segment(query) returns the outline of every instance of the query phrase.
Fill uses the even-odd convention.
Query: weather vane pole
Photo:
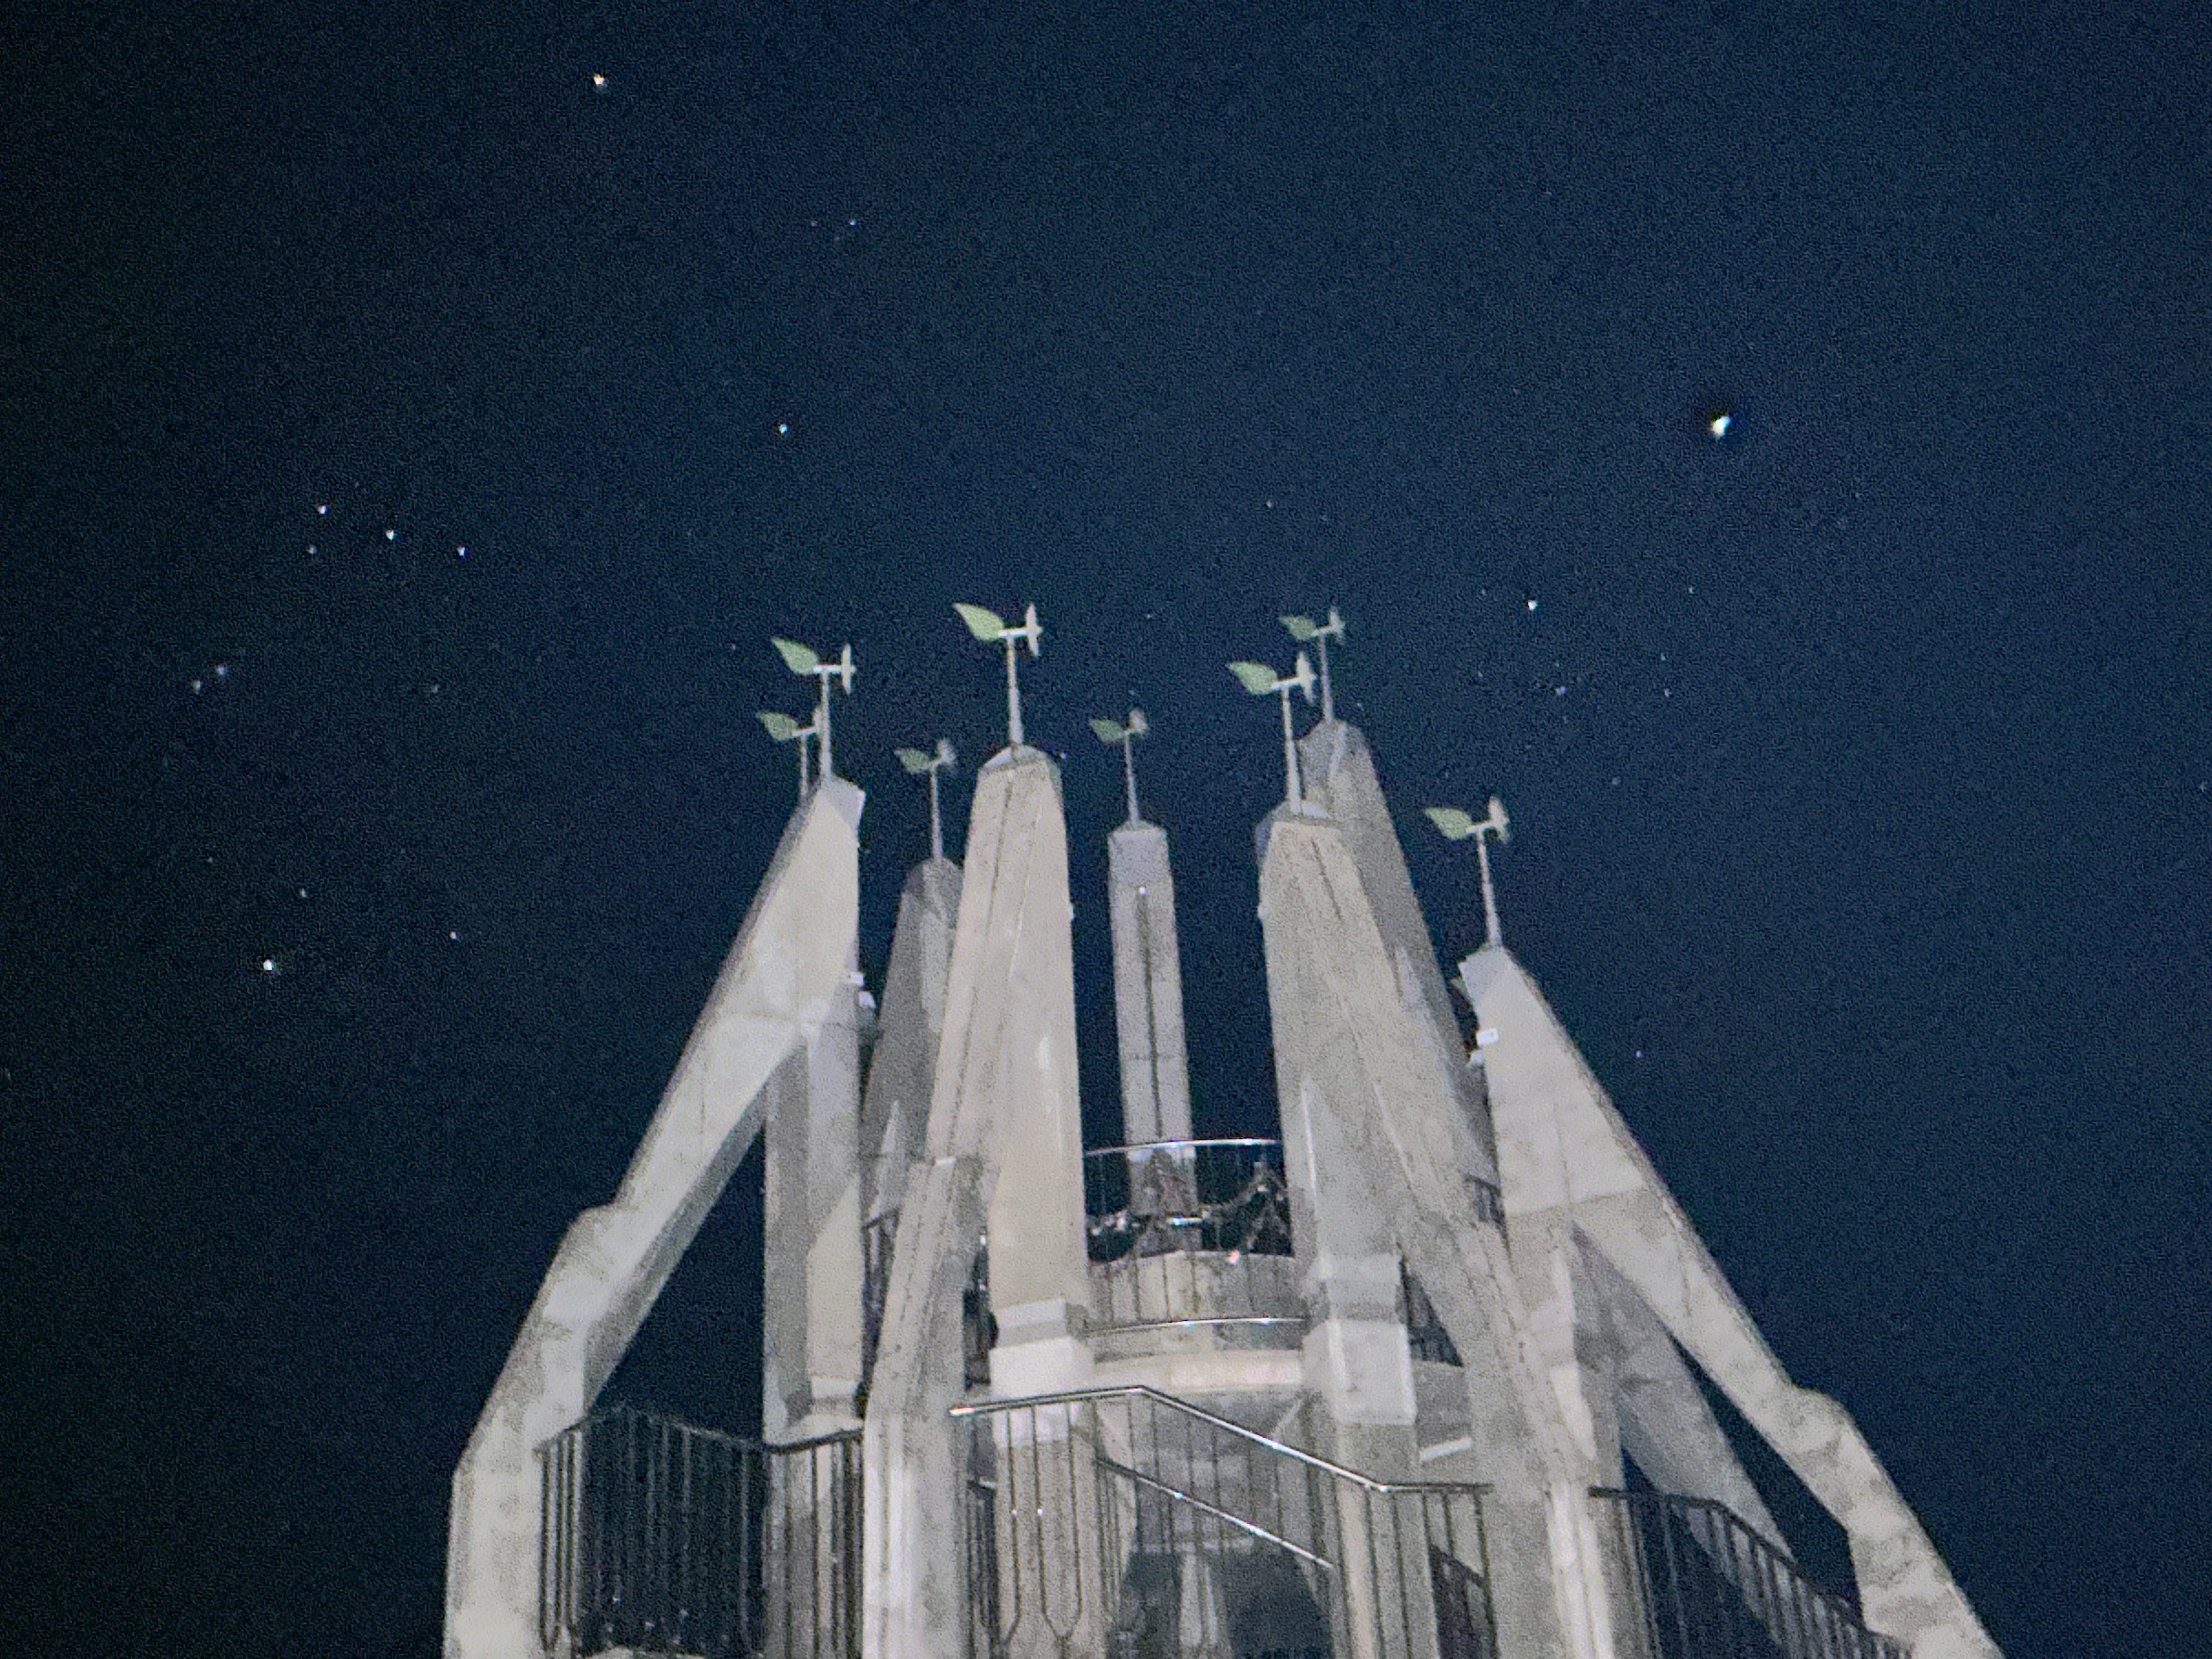
[[[1293,639],[1303,644],[1310,642],[1317,645],[1320,659],[1320,684],[1323,724],[1334,720],[1328,641],[1343,639],[1346,628],[1335,606],[1330,606],[1326,624],[1318,624],[1306,616],[1283,616],[1280,620]]]
[[[855,670],[851,646],[846,644],[837,661],[826,662],[811,647],[779,636],[770,641],[794,675],[817,677],[820,688],[815,726],[820,749],[822,775],[826,779],[835,775],[830,714],[830,680],[840,680],[842,690],[850,695]]]
[[[1314,702],[1316,676],[1310,659],[1303,650],[1298,653],[1293,674],[1279,679],[1269,665],[1250,661],[1235,661],[1227,665],[1249,694],[1256,696],[1278,693],[1281,704],[1286,775],[1285,802],[1297,808],[1304,804],[1291,710],[1290,692],[1293,687],[1300,690],[1310,705]]]
[[[1487,817],[1477,821],[1462,809],[1434,807],[1425,809],[1426,815],[1446,838],[1456,842],[1472,837],[1476,839],[1486,921],[1486,943],[1493,948],[1502,945],[1502,933],[1487,848],[1492,836],[1502,844],[1510,839],[1510,823],[1501,799],[1494,795],[1489,799]]]
[[[930,798],[932,858],[940,861],[944,857],[939,789],[939,773],[956,765],[956,754],[950,741],[939,737],[933,754],[910,747],[901,747],[895,752],[909,775],[927,775]]]
[[[807,740],[817,735],[817,725],[799,726],[792,717],[776,711],[761,711],[757,717],[772,738],[779,743],[796,742],[799,769],[799,799],[804,801],[811,783]]]
[[[1025,641],[1033,660],[1041,655],[1042,629],[1034,604],[1028,605],[1022,625],[1010,627],[998,614],[982,606],[956,603],[954,608],[976,638],[986,642],[1000,642],[1005,644],[1007,682],[1009,747],[1019,747],[1024,743],[1017,662],[1017,647]]]
[[[1125,723],[1105,718],[1094,718],[1089,722],[1094,732],[1106,745],[1120,744],[1124,758],[1128,822],[1133,824],[1142,822],[1134,778],[1132,749],[1134,739],[1147,733],[1150,726],[1142,710],[1132,708]]]

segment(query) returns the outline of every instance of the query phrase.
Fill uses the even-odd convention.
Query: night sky
[[[1084,719],[1143,706],[1142,787],[1176,847],[1200,1130],[1265,1133],[1273,1116],[1249,830],[1281,789],[1275,709],[1240,692],[1224,661],[1291,656],[1278,612],[1343,608],[1339,703],[1369,734],[1443,953],[1480,940],[1474,868],[1418,811],[1503,794],[1516,829],[1498,864],[1505,927],[1787,1364],[1851,1410],[2013,1659],[2212,1651],[2205,1504],[2212,1485],[2212,23],[2197,3],[1373,5],[572,5],[520,3],[16,9],[0,131],[0,1594],[17,1644],[158,1655],[430,1654],[437,1639],[450,1470],[563,1226],[612,1191],[768,860],[795,781],[753,711],[806,706],[768,636],[856,650],[838,757],[865,788],[863,957],[878,982],[899,880],[926,848],[925,805],[891,746],[953,739],[955,852],[974,765],[1003,738],[1000,665],[952,617],[955,599],[1043,615],[1030,733],[1066,760],[1091,1139],[1117,1138],[1102,872],[1121,779]],[[757,1163],[740,1177],[614,1391],[742,1428],[757,1385]]]

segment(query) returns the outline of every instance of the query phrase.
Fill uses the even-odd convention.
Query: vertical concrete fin
[[[852,1427],[861,1368],[864,1268],[860,1226],[858,973],[855,956],[827,1019],[775,1074],[765,1117],[764,1293],[763,1432],[770,1440],[803,1438]]]
[[[1497,1613],[1505,1651],[1577,1655],[1597,1652],[1580,1522],[1556,1539],[1559,1516],[1580,1516],[1589,1480],[1535,1364],[1533,1340],[1498,1230],[1481,1220],[1456,1153],[1463,1135],[1455,1097],[1398,984],[1392,957],[1348,848],[1333,822],[1284,810],[1272,816],[1262,841],[1261,912],[1286,1160],[1293,1170],[1294,1231],[1319,1225],[1327,1251],[1340,1218],[1322,1212],[1333,1193],[1352,1193],[1382,1221],[1431,1299],[1464,1364],[1471,1436],[1482,1478],[1491,1482]],[[1329,1139],[1304,1144],[1310,1127],[1324,1125]],[[1324,1194],[1313,1167],[1328,1158]]]
[[[1564,1209],[1578,1231],[1607,1261],[1846,1532],[1869,1627],[1911,1645],[1917,1659],[1991,1659],[1998,1653],[1926,1533],[1841,1405],[1792,1382],[1533,981],[1503,947],[1484,947],[1462,963],[1461,977],[1484,1029],[1496,1035],[1485,1051],[1509,1226],[1517,1230],[1522,1218]]]
[[[908,1164],[921,1156],[945,1018],[946,987],[961,892],[961,866],[947,860],[933,858],[913,866],[902,891],[886,975],[879,1026],[864,1094],[859,1140],[868,1164],[864,1190],[864,1214],[871,1223],[900,1208]]]
[[[1166,833],[1158,825],[1137,820],[1120,826],[1109,836],[1109,902],[1125,1145],[1188,1139],[1193,1134],[1173,880]]]
[[[1431,933],[1414,889],[1380,785],[1371,751],[1360,728],[1340,720],[1318,725],[1301,743],[1301,757],[1308,798],[1336,823],[1360,877],[1376,925],[1393,952],[1404,952],[1438,1042],[1447,1054],[1464,1054],[1464,1042]],[[1494,1150],[1480,1072],[1461,1067],[1451,1074],[1452,1092],[1468,1124],[1478,1162],[1472,1173],[1494,1182]]]
[[[962,1291],[987,1229],[1002,1346],[994,1352],[994,1381],[1006,1346],[1026,1347],[1040,1376],[1009,1389],[1033,1393],[1087,1381],[1079,1332],[1088,1299],[1066,841],[1056,769],[1034,749],[1002,751],[978,776],[946,985],[943,1029],[921,1164],[911,1171],[899,1221],[865,1430],[863,1650],[868,1659],[927,1659],[959,1650],[965,1639],[952,1423],[945,1414],[962,1389]]]
[[[537,1446],[586,1413],[763,1122],[766,1085],[787,1056],[815,1039],[848,991],[857,925],[857,830],[864,798],[854,786],[833,778],[810,793],[794,814],[617,1193],[609,1205],[584,1212],[564,1236],[455,1472],[450,1515],[445,1644],[447,1659],[535,1659],[539,1654],[537,1598],[542,1520]]]

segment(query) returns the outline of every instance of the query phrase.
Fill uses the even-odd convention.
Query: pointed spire
[[[1017,646],[1025,641],[1033,659],[1041,655],[1042,629],[1034,604],[1027,606],[1023,624],[1011,627],[997,614],[982,606],[957,603],[953,607],[976,638],[986,642],[1003,642],[1006,651],[1009,747],[1021,747],[1024,741],[1017,663]]]
[[[941,861],[944,857],[939,783],[939,772],[955,766],[957,759],[950,740],[939,737],[933,754],[914,748],[902,747],[895,750],[905,770],[911,775],[927,775],[930,795],[932,858]]]
[[[850,644],[844,645],[840,659],[826,662],[811,647],[778,636],[770,641],[795,676],[817,678],[820,688],[815,729],[820,746],[822,775],[825,779],[835,775],[831,731],[830,689],[831,679],[840,680],[842,688],[849,696],[856,669]]]
[[[759,711],[757,717],[772,738],[779,743],[793,742],[797,744],[799,770],[799,798],[804,800],[811,784],[807,741],[818,734],[818,722],[802,726],[790,716],[776,711]]]
[[[1133,741],[1148,732],[1150,726],[1142,710],[1132,708],[1125,722],[1118,722],[1109,718],[1093,718],[1089,724],[1103,744],[1120,744],[1124,758],[1128,823],[1142,823],[1133,773]]]
[[[1492,836],[1502,844],[1510,839],[1510,823],[1501,799],[1493,794],[1488,803],[1488,817],[1478,821],[1459,808],[1431,807],[1425,809],[1427,817],[1448,840],[1459,841],[1472,837],[1476,840],[1486,920],[1486,943],[1493,948],[1502,945],[1502,933],[1487,849]]]
[[[1346,627],[1335,606],[1330,605],[1326,623],[1316,623],[1309,616],[1286,615],[1279,619],[1295,641],[1302,644],[1316,644],[1320,659],[1320,679],[1322,720],[1325,725],[1334,720],[1329,651],[1330,639],[1343,640]]]
[[[1310,705],[1314,702],[1316,676],[1310,659],[1303,650],[1298,653],[1292,674],[1279,679],[1269,665],[1250,661],[1235,661],[1227,665],[1249,693],[1256,696],[1274,693],[1280,696],[1286,776],[1285,801],[1294,807],[1303,807],[1304,796],[1288,694],[1293,687],[1301,691]]]

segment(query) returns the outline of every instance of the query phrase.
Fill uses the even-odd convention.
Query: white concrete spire
[[[802,677],[812,676],[819,681],[819,698],[814,728],[820,745],[822,775],[825,779],[835,775],[830,710],[830,681],[840,680],[842,688],[849,696],[856,669],[850,644],[845,645],[837,661],[825,661],[811,647],[778,636],[770,641],[793,674]]]
[[[1310,617],[1289,614],[1279,618],[1288,633],[1301,644],[1314,643],[1319,651],[1321,694],[1323,724],[1334,721],[1328,642],[1333,638],[1341,641],[1346,627],[1335,606],[1329,607],[1327,623],[1316,623]]]
[[[1447,839],[1456,842],[1472,837],[1476,842],[1485,912],[1486,944],[1493,947],[1502,945],[1502,933],[1487,849],[1492,836],[1502,844],[1510,839],[1510,823],[1501,799],[1493,794],[1489,800],[1487,816],[1480,822],[1459,808],[1431,807],[1425,809],[1427,817]]]
[[[954,608],[976,638],[986,642],[1000,642],[1005,645],[1007,683],[1009,748],[1019,748],[1024,742],[1017,661],[1017,647],[1025,641],[1033,659],[1041,655],[1042,629],[1034,604],[1027,605],[1024,623],[1018,626],[1009,626],[998,614],[982,606],[957,603]]]
[[[930,793],[932,858],[940,860],[944,858],[939,781],[939,772],[956,766],[957,756],[950,740],[939,737],[933,753],[903,746],[896,751],[905,770],[911,775],[927,775]]]
[[[1310,659],[1303,650],[1298,653],[1292,675],[1279,678],[1268,665],[1249,661],[1231,662],[1228,666],[1249,694],[1256,696],[1274,693],[1280,696],[1286,774],[1285,799],[1292,807],[1302,807],[1304,799],[1295,735],[1291,720],[1289,692],[1294,687],[1301,691],[1310,705],[1315,701],[1315,674]]]

